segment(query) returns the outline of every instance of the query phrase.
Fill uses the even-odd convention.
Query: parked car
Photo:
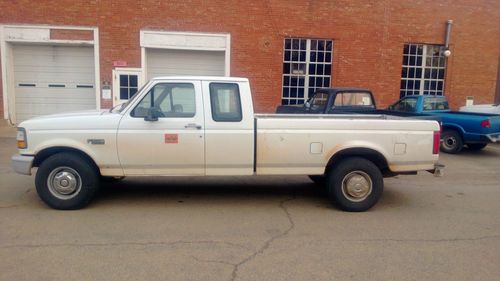
[[[477,105],[463,106],[459,108],[459,111],[463,112],[467,112],[482,113],[496,114],[500,115],[500,104],[479,104]]]
[[[252,99],[248,79],[221,77],[164,77],[151,80],[127,103],[113,110],[54,115],[35,118],[21,123],[18,128],[17,140],[19,154],[12,157],[15,172],[30,175],[33,167],[38,167],[35,180],[36,190],[45,204],[57,209],[78,209],[88,204],[96,192],[102,177],[146,176],[185,176],[290,175],[308,175],[325,178],[330,199],[339,207],[348,211],[366,211],[380,199],[383,188],[383,177],[399,174],[414,174],[418,171],[428,171],[439,174],[441,167],[438,162],[440,128],[438,122],[425,120],[411,120],[394,117],[355,115],[312,116],[256,115],[253,111]]]
[[[441,151],[448,153],[459,153],[465,144],[470,150],[481,150],[490,143],[500,142],[500,115],[481,113],[458,112],[450,110],[446,97],[442,96],[435,96],[419,95],[417,96],[407,96],[389,107],[389,110],[397,112],[425,113],[440,117],[442,122]]]
[[[388,115],[427,120],[433,120],[440,121],[438,117],[431,115],[419,113],[392,111],[381,109],[377,109],[375,100],[371,91],[367,89],[360,88],[340,87],[334,88],[326,88],[317,90],[303,105],[281,105],[276,108],[276,113],[283,114],[351,114],[356,113],[360,114],[381,115]]]

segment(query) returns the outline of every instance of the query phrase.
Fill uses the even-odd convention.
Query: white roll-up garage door
[[[147,78],[149,79],[160,76],[177,75],[189,75],[212,76],[225,76],[225,51],[208,51],[188,50],[158,49],[148,48],[146,52],[147,63]]]
[[[80,110],[96,109],[94,54],[93,47],[79,46],[64,46],[26,45],[13,45],[13,52],[14,61],[15,101],[16,123],[18,123],[31,117],[49,114]]]

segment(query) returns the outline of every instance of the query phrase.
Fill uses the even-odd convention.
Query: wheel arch
[[[100,171],[94,159],[86,153],[83,151],[75,148],[62,146],[55,146],[57,147],[52,147],[46,148],[38,152],[35,156],[33,163],[33,167],[39,167],[41,163],[49,157],[58,153],[73,153],[78,155],[85,159],[95,167],[100,174]]]
[[[327,164],[325,170],[325,175],[330,170],[332,166],[346,158],[354,157],[358,157],[366,159],[370,161],[376,165],[383,173],[388,171],[389,167],[388,162],[386,158],[383,154],[376,150],[370,148],[360,147],[354,147],[350,148],[347,148],[339,151],[332,155]]]
[[[461,137],[463,138],[465,132],[464,132],[463,128],[457,125],[453,124],[445,124],[447,125],[443,125],[442,129],[442,133],[443,132],[447,130],[451,130],[455,131],[460,134]]]

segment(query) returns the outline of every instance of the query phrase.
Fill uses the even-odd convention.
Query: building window
[[[135,75],[121,74],[119,78],[120,80],[120,99],[123,100],[127,100],[131,98],[137,91],[138,89],[138,75]]]
[[[332,64],[333,44],[333,40],[311,39],[287,38],[284,43],[283,78],[282,105],[298,104],[302,104],[314,93],[316,89],[330,87],[331,81]]]
[[[443,53],[445,51],[445,47],[441,45],[407,44],[405,44],[403,52],[403,57],[400,90],[400,97],[415,95],[443,95],[444,91],[444,81],[446,65],[446,59]]]

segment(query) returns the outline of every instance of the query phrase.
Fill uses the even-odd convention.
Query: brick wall
[[[272,112],[281,99],[283,39],[287,37],[326,38],[334,40],[333,72],[333,86],[367,87],[374,91],[379,105],[385,106],[399,98],[399,87],[403,46],[405,42],[436,44],[443,44],[447,19],[452,19],[454,23],[451,38],[452,55],[449,59],[446,77],[446,94],[454,107],[464,104],[466,96],[473,95],[477,102],[493,102],[495,94],[498,60],[500,53],[500,2],[496,0],[430,0],[408,1],[389,0],[375,1],[330,0],[300,1],[276,0],[237,1],[233,3],[224,0],[118,1],[79,1],[75,0],[41,1],[18,1],[0,0],[0,7],[9,13],[0,13],[0,24],[37,24],[91,26],[99,26],[101,82],[111,82],[112,61],[125,59],[130,67],[140,67],[139,31],[143,29],[173,31],[222,32],[231,34],[231,75],[247,77],[251,80],[257,112]],[[103,100],[103,106],[110,106],[110,102]]]

